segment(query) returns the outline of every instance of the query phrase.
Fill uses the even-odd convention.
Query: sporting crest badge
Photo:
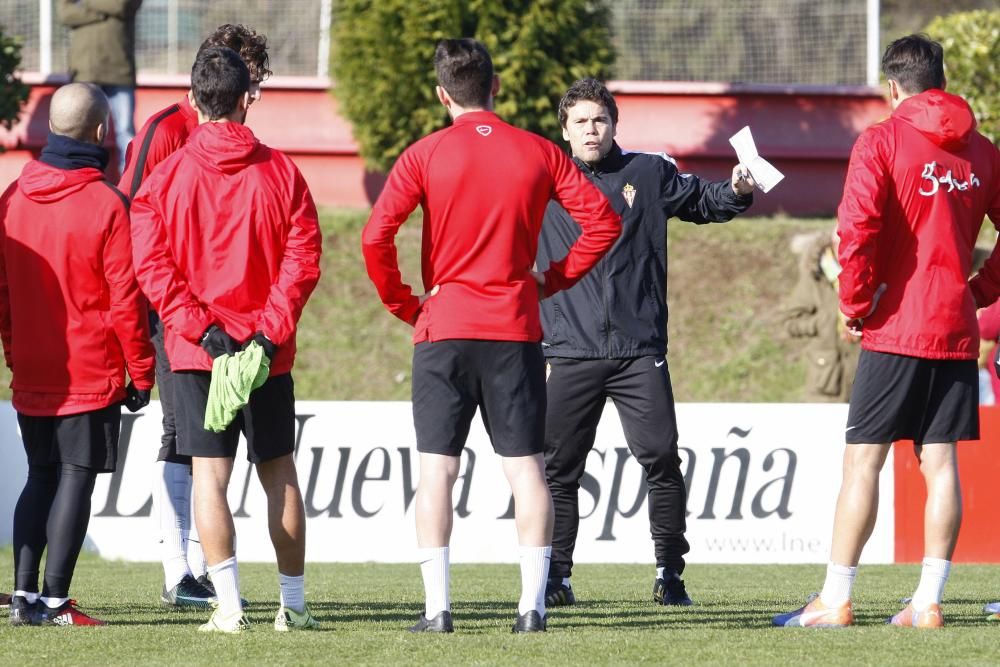
[[[630,209],[632,208],[635,197],[637,192],[635,187],[628,183],[627,182],[622,191],[622,195],[623,195]]]

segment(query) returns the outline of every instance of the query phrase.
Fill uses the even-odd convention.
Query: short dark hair
[[[558,118],[561,126],[566,127],[569,109],[582,100],[591,101],[603,105],[607,110],[613,123],[617,126],[618,120],[618,109],[614,97],[603,83],[593,78],[584,78],[573,83],[561,99],[558,108]]]
[[[893,41],[885,50],[881,63],[881,68],[886,79],[895,80],[907,93],[916,94],[935,88],[943,88],[945,80],[943,62],[943,49],[940,43],[934,41],[924,34],[912,34]]]
[[[437,45],[434,58],[434,64],[438,82],[458,105],[465,107],[485,107],[489,102],[494,74],[494,70],[492,60],[484,45],[472,38],[442,40]]]
[[[212,47],[226,47],[236,51],[249,68],[251,79],[258,82],[262,82],[272,75],[269,65],[269,58],[267,50],[267,39],[265,35],[257,33],[254,29],[242,24],[227,24],[220,25],[202,44],[201,49]]]
[[[240,97],[249,91],[250,83],[250,74],[247,66],[236,52],[226,47],[209,47],[199,51],[192,69],[191,78],[191,85],[194,98],[199,110],[213,121],[226,116],[237,108]]]

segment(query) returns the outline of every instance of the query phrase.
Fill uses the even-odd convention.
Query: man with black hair
[[[234,546],[234,526],[226,495],[241,430],[247,437],[248,459],[254,464],[267,498],[269,528],[278,563],[281,603],[273,626],[279,631],[318,628],[304,599],[305,520],[294,460],[295,404],[291,372],[295,354],[295,333],[300,314],[319,277],[320,235],[315,206],[301,173],[285,155],[260,143],[243,123],[252,100],[250,71],[237,53],[222,46],[201,49],[192,69],[191,101],[201,120],[186,144],[161,163],[141,186],[133,202],[132,225],[136,274],[141,286],[165,325],[165,347],[173,375],[178,454],[192,457],[195,516],[219,605],[201,631],[237,633],[249,627],[242,608]],[[268,380],[250,395],[249,403],[220,434],[204,427],[214,358],[237,352],[252,342],[259,344],[270,361]]]
[[[653,600],[666,605],[692,604],[680,576],[689,547],[685,537],[686,490],[680,464],[674,401],[666,359],[666,221],[673,216],[694,223],[727,222],[752,204],[753,180],[742,166],[734,167],[731,178],[711,183],[678,171],[672,160],[662,155],[623,151],[614,140],[619,113],[613,96],[601,82],[587,78],[574,83],[559,102],[559,120],[577,167],[622,213],[622,236],[613,248],[578,285],[543,302],[541,308],[547,366],[547,410],[545,440],[546,475],[555,509],[552,561],[545,601],[550,607],[576,603],[570,580],[579,521],[578,494],[586,463],[607,399],[615,401],[629,448],[644,470],[648,487],[650,527],[655,549],[656,571]],[[547,208],[538,251],[538,267],[545,267],[575,242],[581,230],[558,202],[552,201]]]
[[[415,501],[418,549],[425,592],[425,611],[410,631],[452,632],[449,587],[449,546],[453,519],[452,494],[472,417],[479,410],[513,493],[521,569],[522,591],[513,632],[537,632],[546,630],[544,594],[551,549],[552,505],[544,477],[543,444],[545,393],[537,300],[572,286],[607,252],[620,232],[619,215],[553,143],[503,122],[491,109],[500,84],[485,46],[471,39],[449,39],[438,43],[434,61],[438,81],[437,96],[453,120],[453,124],[418,141],[400,155],[363,231],[363,250],[368,272],[389,312],[415,327],[412,392],[420,475]],[[583,229],[581,237],[543,274],[532,271],[544,209],[551,196],[562,203]],[[418,296],[400,278],[394,236],[418,204],[423,208],[423,296]]]
[[[957,464],[957,441],[979,438],[977,361],[979,341],[976,309],[991,304],[1000,294],[1000,253],[996,247],[980,272],[969,281],[975,242],[985,215],[1000,229],[1000,151],[975,130],[976,120],[964,99],[946,93],[942,46],[923,35],[910,35],[890,43],[882,57],[882,70],[888,82],[891,117],[862,132],[853,149],[838,215],[840,307],[854,333],[861,336],[862,349],[849,407],[842,483],[836,507],[830,560],[822,592],[803,607],[772,619],[777,626],[843,627],[853,624],[852,590],[861,553],[874,527],[878,507],[879,475],[893,441],[911,439],[927,488],[924,534],[925,554],[920,580],[909,604],[888,622],[901,626],[936,629],[944,624],[940,605],[961,523],[961,494]]]
[[[204,556],[191,510],[191,457],[178,454],[175,423],[175,412],[171,371],[164,344],[164,325],[155,312],[150,311],[150,323],[156,355],[157,382],[162,413],[162,431],[153,496],[164,574],[161,601],[165,605],[207,608],[215,599],[215,591],[207,575]],[[143,182],[157,165],[186,143],[189,135],[199,125],[197,112],[187,96],[150,117],[128,148],[126,166],[118,187],[131,198],[135,196]],[[222,46],[238,52],[250,71],[250,104],[260,99],[260,85],[270,74],[266,37],[243,25],[224,24],[216,29],[201,45],[201,49]]]
[[[122,403],[133,412],[148,404],[154,377],[154,355],[149,336],[146,305],[133,274],[127,199],[103,177],[110,156],[102,146],[108,127],[109,106],[105,95],[93,84],[73,83],[56,90],[50,103],[48,141],[39,160],[28,162],[19,178],[0,198],[0,331],[7,366],[12,370],[13,401],[28,462],[28,477],[13,514],[15,589],[9,613],[11,625],[104,625],[80,610],[69,596],[70,585],[89,524],[92,494],[97,474],[116,470]],[[43,589],[39,595],[38,580],[43,550],[46,554]]]

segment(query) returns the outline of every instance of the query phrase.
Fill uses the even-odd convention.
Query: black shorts
[[[238,412],[232,423],[221,433],[205,430],[204,423],[211,373],[201,371],[178,371],[173,373],[176,427],[179,455],[208,458],[235,458],[241,431],[247,438],[247,459],[254,464],[264,462],[294,453],[295,408],[293,380],[290,373],[270,377],[263,385],[251,393],[248,405]]]
[[[459,457],[465,445],[472,419],[478,406],[495,452],[506,457],[521,457],[542,453],[544,449],[544,420],[546,408],[545,365],[540,343],[474,340],[446,340],[415,345],[413,362],[412,401],[418,451]]]
[[[155,350],[155,374],[162,415],[162,427],[161,446],[156,460],[191,466],[191,460],[189,456],[183,456],[177,453],[177,443],[175,421],[175,413],[173,391],[173,376],[165,348],[165,326],[154,311],[150,311],[149,318],[152,342]]]
[[[118,402],[104,408],[88,412],[65,416],[29,416],[18,413],[17,417],[29,465],[34,466],[49,466],[63,463],[75,465],[98,472],[115,472],[121,420],[121,407]]]
[[[851,395],[846,434],[846,444],[879,444],[911,439],[916,444],[953,442],[979,439],[978,372],[976,360],[935,360],[871,351],[862,349]]]

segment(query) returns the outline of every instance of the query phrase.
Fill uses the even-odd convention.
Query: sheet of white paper
[[[783,179],[784,175],[758,154],[749,126],[745,126],[728,140],[736,151],[739,162],[748,168],[758,186],[764,193],[768,192]]]

